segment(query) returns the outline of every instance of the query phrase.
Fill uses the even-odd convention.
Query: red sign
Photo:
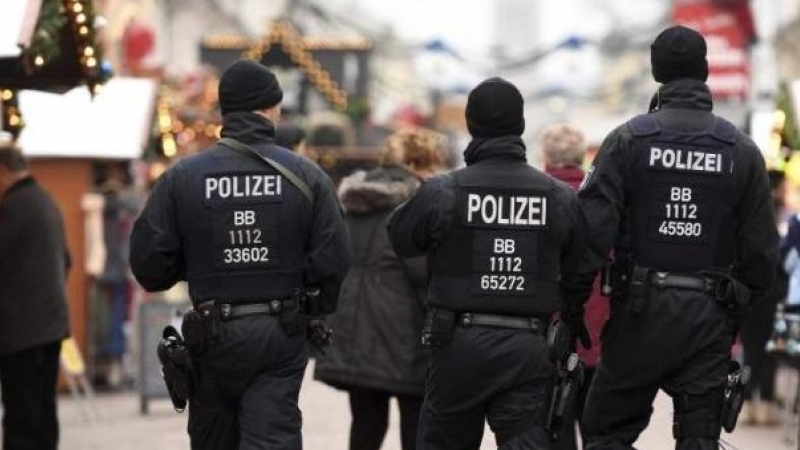
[[[677,24],[683,25],[697,30],[705,37],[708,48],[709,77],[708,84],[715,98],[746,98],[750,82],[750,72],[747,48],[755,33],[751,11],[747,0],[677,0],[673,10],[673,21]]]

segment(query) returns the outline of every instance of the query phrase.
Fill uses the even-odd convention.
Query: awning
[[[2,11],[0,15],[0,58],[17,58],[21,53],[21,46],[29,44],[33,27],[38,17],[39,7],[40,2],[29,0],[3,0]]]
[[[19,94],[20,108],[23,112],[27,125],[21,133],[18,144],[25,154],[30,158],[51,157],[105,159],[136,159],[141,157],[150,135],[157,89],[157,80],[139,78],[112,78],[92,100],[89,91],[84,88],[75,88],[64,94],[55,94],[38,91],[23,91]]]

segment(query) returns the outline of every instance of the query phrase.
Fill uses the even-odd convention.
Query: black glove
[[[329,328],[322,318],[315,318],[309,320],[307,332],[307,337],[310,343],[318,349],[322,355],[325,355],[324,347],[330,345],[333,340],[333,330]]]
[[[580,308],[568,308],[562,311],[562,319],[567,325],[571,332],[574,339],[578,340],[583,348],[587,350],[592,349],[592,344],[591,337],[587,328],[584,319],[585,309],[582,305]]]

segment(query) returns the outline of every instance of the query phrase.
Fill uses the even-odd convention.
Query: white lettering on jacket
[[[664,149],[657,147],[651,147],[650,151],[649,166],[666,169],[689,171],[701,172],[722,173],[722,154],[678,149]]]
[[[473,224],[519,226],[547,226],[547,198],[542,196],[516,196],[469,193],[467,199],[467,224]]]
[[[251,198],[280,196],[282,187],[282,177],[279,175],[225,175],[223,176],[213,176],[205,179],[205,197],[207,201],[214,198],[222,199],[235,198]]]

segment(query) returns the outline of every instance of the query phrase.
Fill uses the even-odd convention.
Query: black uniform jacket
[[[400,257],[411,257],[425,255],[431,257],[460,224],[456,217],[458,213],[456,171],[425,181],[412,199],[402,205],[394,212],[389,225],[389,233],[395,250]],[[564,222],[551,224],[563,230],[564,240],[554,245],[560,245],[559,277],[558,281],[564,302],[580,301],[591,292],[592,279],[577,274],[580,260],[585,250],[586,223],[574,193],[569,186],[531,167],[531,179],[536,185],[543,186],[553,195],[553,208],[561,208],[565,212],[558,217],[565,217]],[[488,180],[497,183],[496,187],[515,188],[506,179],[504,185],[502,173],[519,165],[526,165],[525,147],[520,137],[506,136],[505,137],[473,139],[464,153],[465,160],[468,166],[476,166],[485,172]],[[535,306],[539,315],[547,315],[559,308],[558,299],[547,299],[539,306]],[[429,289],[428,300],[432,294]]]
[[[778,238],[774,222],[772,199],[763,157],[753,141],[741,132],[737,132],[732,172],[734,231],[732,275],[750,288],[754,300],[760,299],[772,284],[778,249]],[[635,149],[633,144],[634,138],[628,125],[623,124],[610,133],[604,141],[579,193],[579,198],[591,228],[591,257],[586,259],[586,265],[596,269],[603,264],[613,246],[617,252],[630,240],[626,230],[632,226],[625,210],[630,205],[633,186],[625,183],[632,170]],[[653,113],[662,129],[674,129],[683,132],[698,132],[711,129],[716,117],[712,112],[712,97],[706,84],[696,80],[680,79],[663,85],[658,95],[658,110]]]
[[[69,324],[65,282],[70,260],[66,244],[62,218],[58,207],[48,193],[32,178],[25,178],[11,187],[0,200],[0,355],[12,353],[39,345],[60,341],[69,334]]]
[[[198,178],[218,167],[244,167],[248,173],[275,173],[262,162],[219,144],[178,162],[159,179],[143,212],[136,222],[132,233],[130,262],[135,276],[145,289],[152,291],[168,289],[178,281],[188,279],[192,301],[247,297],[251,300],[268,298],[273,295],[286,295],[290,284],[303,284],[307,287],[319,287],[330,306],[328,312],[335,308],[339,287],[350,263],[346,226],[333,186],[326,174],[310,161],[288,150],[274,146],[274,125],[255,113],[231,113],[224,116],[222,135],[242,142],[283,165],[305,182],[315,195],[314,205],[287,181],[282,195],[284,199],[278,208],[279,218],[264,217],[264,221],[278,221],[272,228],[274,245],[284,248],[284,254],[303,252],[305,261],[292,261],[293,265],[300,267],[302,279],[295,283],[297,269],[293,267],[290,272],[282,265],[268,269],[274,283],[263,283],[265,272],[256,271],[231,273],[215,270],[209,261],[189,261],[190,256],[201,259],[211,252],[198,250],[210,247],[208,228],[196,222],[205,220],[216,221],[218,214],[204,212],[204,196],[195,189]],[[279,276],[283,270],[293,281],[285,282]],[[202,269],[196,275],[189,269],[193,263]]]

